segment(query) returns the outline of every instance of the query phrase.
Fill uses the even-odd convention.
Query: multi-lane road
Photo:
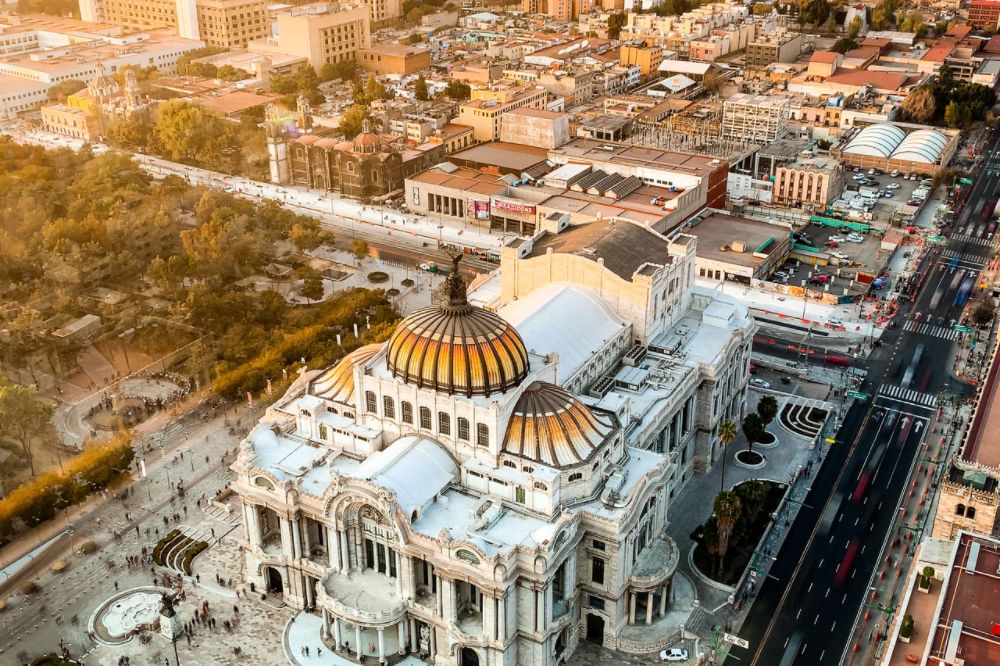
[[[911,304],[902,308],[895,328],[888,330],[868,360],[868,375],[863,389],[873,397],[866,403],[856,402],[846,414],[834,444],[815,480],[739,633],[749,644],[749,649],[733,648],[727,665],[776,666],[840,664],[847,661],[854,629],[892,530],[919,447],[942,398],[955,395],[969,395],[970,389],[954,378],[952,360],[961,341],[952,324],[960,319],[967,293],[991,255],[993,246],[989,215],[982,212],[1000,197],[1000,158],[997,135],[990,139],[967,204],[946,233],[949,237],[939,253],[927,253],[915,273],[920,285]]]

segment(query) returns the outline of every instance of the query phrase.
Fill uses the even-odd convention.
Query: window
[[[489,445],[489,433],[488,426],[485,424],[479,423],[481,424],[477,424],[477,436],[476,445],[485,447]]]
[[[383,415],[388,418],[395,418],[395,412],[394,403],[393,399],[389,396],[383,396]]]
[[[366,391],[365,395],[366,403],[366,411],[373,413],[377,413],[377,403],[375,393],[371,391]]]
[[[568,481],[571,482],[582,480],[583,476],[582,473],[578,472],[570,475]]]
[[[321,440],[327,440],[329,436],[328,429],[326,425],[320,424],[319,427],[319,436]]]
[[[439,412],[438,417],[438,428],[439,434],[444,435],[451,435],[450,422],[450,417],[447,413],[443,412]]]
[[[597,550],[604,551],[606,548],[606,544],[602,541],[595,539],[592,542],[592,547]]]
[[[976,513],[976,509],[973,507],[969,506],[966,511],[966,518],[972,519],[975,518]]]
[[[534,487],[536,490],[547,491],[547,487],[544,483],[539,481],[535,481],[534,483]]]
[[[592,582],[596,584],[602,585],[604,584],[605,562],[602,558],[593,557],[592,559],[591,574]]]
[[[526,493],[523,487],[517,486],[515,494],[515,501],[522,504],[525,503]]]
[[[458,439],[468,441],[470,437],[470,425],[468,419],[459,416],[458,421]]]
[[[413,424],[413,408],[411,403],[404,400],[401,404],[402,419],[404,423]]]
[[[517,468],[516,464],[512,461],[508,460],[503,461],[503,466],[510,468],[516,469]]]
[[[431,415],[429,408],[425,407],[419,407],[420,424],[420,428],[429,430],[432,428]]]
[[[594,595],[588,595],[588,605],[592,608],[600,610],[605,610],[605,600],[601,598]]]

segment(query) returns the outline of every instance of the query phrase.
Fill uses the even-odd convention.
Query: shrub
[[[83,501],[90,492],[106,488],[128,470],[134,457],[130,434],[123,433],[106,442],[90,442],[85,444],[83,452],[67,461],[63,471],[46,473],[14,489],[7,497],[0,501],[0,543],[7,543],[24,527],[31,528],[55,516],[58,511]]]
[[[19,593],[23,595],[31,595],[39,593],[41,590],[40,586],[34,581],[28,581],[21,584],[18,588]]]
[[[380,271],[372,271],[367,276],[368,281],[375,283],[383,283],[389,280],[389,276],[386,272]]]
[[[914,626],[914,620],[911,614],[906,614],[903,619],[900,630],[900,636],[904,638],[911,638]]]
[[[401,280],[400,284],[404,287],[410,287],[414,285],[415,284],[414,280],[409,278],[404,278],[406,279]]]
[[[152,558],[157,565],[163,566],[162,556],[162,552],[165,546],[181,534],[178,529],[172,530],[158,541],[155,545],[152,552]]]
[[[209,544],[202,541],[197,542],[187,549],[182,559],[181,567],[184,573],[188,575],[192,574],[191,564],[194,558],[208,548]]]
[[[97,551],[98,549],[97,545],[91,541],[86,541],[80,546],[79,550],[84,554],[91,554]]]

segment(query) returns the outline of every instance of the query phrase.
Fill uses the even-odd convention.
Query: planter
[[[374,283],[383,283],[388,281],[389,277],[388,273],[381,271],[373,271],[367,275],[368,281]]]
[[[755,448],[772,449],[776,448],[779,442],[778,438],[772,432],[765,432],[763,439],[765,441],[755,442]]]
[[[741,450],[735,454],[735,462],[738,466],[750,469],[758,469],[764,467],[766,463],[766,459],[763,455],[756,451]]]

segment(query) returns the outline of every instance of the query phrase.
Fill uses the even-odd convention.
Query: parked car
[[[688,660],[688,651],[683,648],[670,648],[661,651],[659,656],[662,662],[684,662]]]
[[[867,170],[867,175],[872,176],[873,176],[876,174],[876,170],[874,168]]]
[[[839,246],[838,242],[832,240],[828,240],[825,244],[826,247],[831,248],[835,248],[839,247]]]
[[[911,199],[906,202],[908,204],[906,205],[917,207],[915,206],[920,206],[922,202],[918,200],[912,199]]]
[[[773,276],[778,279],[785,280],[789,279],[790,275],[786,272],[781,270],[774,272]]]
[[[753,386],[760,388],[766,389],[770,389],[770,384],[766,381],[756,377],[751,378],[749,383]]]
[[[847,236],[847,241],[853,243],[864,243],[864,236],[854,233],[852,233]]]
[[[855,173],[859,173],[860,172],[860,168],[859,167],[855,167],[851,170]]]
[[[893,198],[893,193],[891,192],[885,192],[883,196],[888,199],[889,198]]]
[[[894,169],[890,174],[890,176],[894,178],[897,177],[898,177],[899,173],[898,169]]]
[[[829,237],[829,241],[837,242],[838,243],[843,242],[846,240],[844,238],[838,235],[832,235]]]
[[[891,190],[899,189],[901,186],[897,183],[893,182],[888,184],[887,183],[886,189]]]
[[[832,251],[834,252],[830,252],[830,255],[837,258],[841,260],[847,260],[849,259],[849,255],[839,251]]]

